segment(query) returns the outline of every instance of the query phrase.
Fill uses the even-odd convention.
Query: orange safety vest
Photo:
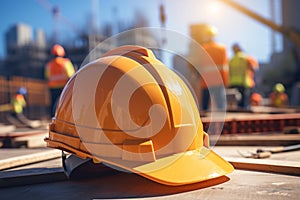
[[[74,73],[74,68],[70,60],[66,58],[58,57],[49,62],[46,67],[46,77],[48,80],[48,84],[50,88],[63,88],[69,79]]]
[[[288,100],[288,98],[287,94],[283,93],[272,92],[270,95],[270,97],[271,105],[277,107],[282,107],[286,105]]]
[[[204,88],[224,85],[225,87],[228,85],[229,77],[228,65],[227,54],[225,46],[221,44],[219,44],[215,42],[208,42],[210,43],[206,43],[202,46],[211,58],[215,64],[217,66],[202,66],[202,71],[203,69],[201,76],[202,76],[201,83],[201,87]],[[220,77],[221,75],[221,79],[216,77]]]

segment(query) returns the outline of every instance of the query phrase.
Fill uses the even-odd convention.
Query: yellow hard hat
[[[217,33],[218,32],[217,28],[211,25],[206,25],[206,29],[208,34],[211,36],[215,36]]]
[[[52,47],[51,51],[51,55],[52,53],[53,55],[63,57],[65,55],[65,51],[63,47],[61,45],[57,44],[56,44]]]
[[[195,24],[191,25],[190,29],[192,37],[193,36],[197,36],[197,35],[209,37],[214,37],[217,33],[218,32],[217,28],[211,25],[203,23],[199,24]]]
[[[233,171],[233,167],[209,148],[208,136],[204,131],[196,103],[189,89],[182,79],[157,59],[151,50],[138,46],[123,46],[110,51],[97,60],[88,64],[76,72],[65,87],[58,104],[55,116],[49,128],[49,137],[45,139],[49,147],[65,150],[81,158],[90,158],[95,162],[102,162],[115,167],[130,171],[157,182],[168,185],[181,185],[194,183],[222,176]]]
[[[285,92],[285,88],[283,84],[279,83],[275,84],[275,85],[273,89],[275,91],[279,93],[281,93]]]

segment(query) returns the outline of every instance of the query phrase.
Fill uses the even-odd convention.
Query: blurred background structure
[[[292,105],[299,105],[299,98],[300,64],[299,57],[300,25],[298,20],[300,16],[299,8],[300,2],[296,0],[270,0],[255,2],[247,0],[191,0],[174,2],[173,0],[162,0],[143,2],[137,0],[119,1],[111,1],[97,0],[81,1],[31,0],[23,2],[13,0],[1,2],[1,22],[0,28],[2,40],[0,44],[0,104],[8,103],[9,98],[16,87],[23,86],[28,87],[28,103],[27,114],[34,118],[46,117],[43,108],[49,106],[49,96],[44,78],[44,66],[50,59],[50,49],[54,43],[60,43],[65,47],[67,55],[78,70],[87,55],[98,44],[108,38],[124,31],[140,27],[160,27],[170,29],[193,38],[193,25],[204,23],[212,24],[218,28],[218,35],[216,39],[226,45],[228,50],[234,42],[238,42],[247,49],[247,53],[257,58],[261,67],[255,78],[257,90],[263,97],[267,97],[272,90],[274,84],[280,82],[286,86],[288,94],[291,98]],[[133,43],[139,40],[160,44],[162,48],[170,44],[167,37],[163,34],[159,36],[147,33],[140,35],[126,35],[108,46],[107,50],[114,46]],[[169,66],[187,75],[188,63],[177,55],[171,55],[162,59],[168,59]],[[185,45],[182,49],[183,54],[189,54],[189,47]],[[180,46],[180,40],[176,45]]]
[[[198,199],[202,198],[221,199],[299,199],[300,173],[300,46],[300,0],[153,0],[149,1],[131,0],[1,0],[0,7],[0,179],[0,199],[85,199],[140,198],[155,199],[163,196],[164,199]],[[251,96],[251,106],[244,109],[237,109],[238,94],[229,87],[225,88],[227,100],[227,110],[223,113],[199,109],[204,131],[209,134],[210,145],[217,153],[232,164],[236,170],[230,175],[182,187],[161,185],[131,173],[113,173],[105,162],[103,166],[100,157],[96,158],[97,164],[88,159],[79,165],[69,161],[74,172],[65,174],[63,160],[69,157],[79,160],[74,156],[68,156],[60,151],[46,147],[45,137],[53,137],[53,131],[49,136],[50,109],[50,85],[45,76],[45,66],[54,56],[50,53],[53,45],[58,43],[63,47],[66,53],[65,57],[71,60],[76,70],[107,51],[121,45],[139,44],[152,49],[156,57],[166,65],[180,73],[190,85],[199,101],[200,109],[202,90],[200,86],[200,77],[187,60],[194,58],[202,64],[201,57],[205,61],[210,60],[205,52],[194,54],[193,48],[205,37],[198,32],[201,24],[210,25],[218,30],[212,41],[226,47],[228,60],[233,57],[232,44],[240,44],[246,56],[257,60],[254,79],[255,87]],[[92,147],[99,147],[109,154],[108,142],[94,134],[87,138],[75,137],[72,121],[50,125],[60,132],[66,130],[64,135],[58,136],[58,142],[70,137],[72,142],[96,139],[90,143]],[[60,82],[64,70],[49,70],[49,80]],[[144,153],[151,140],[144,142],[144,138],[137,138],[140,152]],[[91,128],[89,124],[78,124],[90,133],[103,133],[96,127]],[[135,142],[130,139],[122,145],[130,150],[135,150]],[[226,63],[221,63],[217,68],[226,71]],[[175,84],[170,91],[181,92]],[[236,63],[239,78],[242,77],[239,72],[240,61]],[[68,181],[72,174],[77,181]],[[214,70],[215,66],[209,62],[208,66]],[[176,114],[174,124],[179,127]],[[248,59],[242,67],[248,68]],[[201,150],[201,160],[203,152],[208,152],[206,148]],[[188,148],[193,149],[198,140]],[[65,142],[66,151],[71,150]],[[117,139],[114,144],[121,146]],[[81,148],[89,150],[84,144]],[[204,142],[208,138],[205,133]],[[188,152],[193,158],[199,159]],[[100,43],[102,48],[96,48]],[[158,147],[165,152],[164,147]],[[19,124],[13,121],[18,120]]]

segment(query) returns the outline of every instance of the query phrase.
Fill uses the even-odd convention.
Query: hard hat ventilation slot
[[[152,140],[125,140],[123,143],[123,147],[122,158],[123,160],[138,161],[151,161],[151,162],[156,160],[156,158],[153,145]]]

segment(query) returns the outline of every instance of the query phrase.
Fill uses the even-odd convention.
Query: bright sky
[[[149,22],[149,26],[156,27],[160,27],[159,14],[159,7],[160,3],[164,3],[167,18],[166,23],[167,28],[188,36],[190,24],[199,23],[209,23],[218,28],[218,33],[216,40],[223,43],[227,46],[229,56],[231,56],[231,45],[236,42],[239,42],[246,52],[251,55],[256,57],[260,62],[264,62],[268,61],[272,52],[271,41],[271,30],[263,25],[220,2],[213,0],[153,0],[149,1],[133,0],[115,0],[113,1],[101,0],[24,0],[2,0],[0,5],[0,57],[5,57],[5,32],[14,24],[20,22],[30,25],[35,29],[42,28],[46,33],[48,37],[53,33],[54,25],[52,15],[40,2],[43,1],[59,7],[61,14],[65,17],[73,24],[81,28],[86,26],[86,21],[89,15],[98,7],[97,17],[100,27],[108,23],[115,23],[119,19],[126,23],[129,23],[134,20],[134,13],[138,10],[146,15]],[[270,19],[271,13],[269,5],[271,0],[234,0],[263,16]],[[60,35],[66,38],[74,36],[71,29],[62,23],[60,26]],[[281,50],[281,37],[277,34],[277,40],[276,51]],[[280,15],[280,0],[274,0],[278,14]],[[279,24],[281,19],[276,19]]]

